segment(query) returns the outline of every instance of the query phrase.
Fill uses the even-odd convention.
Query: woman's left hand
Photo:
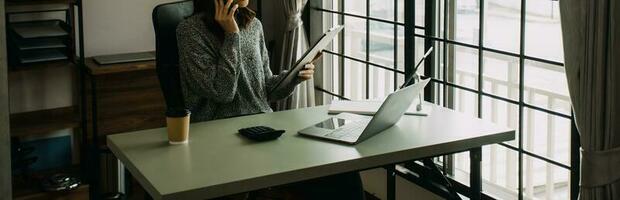
[[[306,81],[312,79],[313,77],[315,67],[313,63],[309,63],[305,65],[303,70],[300,71],[298,75],[303,81]]]

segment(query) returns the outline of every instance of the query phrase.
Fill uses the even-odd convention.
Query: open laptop
[[[356,144],[365,140],[389,128],[397,123],[410,106],[413,101],[428,83],[431,79],[427,79],[401,89],[389,95],[377,111],[374,116],[369,116],[346,113],[342,113],[319,123],[299,131],[300,135],[340,142],[351,144]]]

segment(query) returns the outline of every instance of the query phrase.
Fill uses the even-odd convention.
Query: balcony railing
[[[568,195],[569,175],[556,177],[557,166],[547,162],[543,167],[535,168],[533,158],[525,156],[524,161],[524,198],[559,199],[557,195]],[[552,159],[557,157],[568,158],[570,151],[570,143],[556,144],[556,133],[565,132],[566,139],[570,137],[570,126],[558,132],[557,116],[547,115],[545,121],[540,123],[535,123],[535,110],[525,109],[525,115],[527,122],[523,125],[526,134],[524,144],[526,149],[533,147],[537,139],[547,141],[543,156]],[[487,170],[485,180],[494,185],[510,189],[516,197],[517,193],[516,188],[518,177],[516,170],[518,162],[514,153],[504,147],[505,163],[497,162],[501,153],[496,144],[489,148],[490,161],[483,165],[483,170]],[[525,86],[524,91],[529,102],[533,102],[537,96],[547,100],[545,107],[553,110],[561,106],[569,105],[570,100],[569,96],[555,92],[533,87]],[[500,114],[499,102],[491,101],[490,105],[485,105],[482,110],[489,109],[491,114],[487,119],[516,129],[518,121],[518,112],[514,105],[506,104],[505,112]],[[508,98],[518,98],[519,82],[515,81],[500,80],[494,77],[484,76],[485,87],[490,86],[492,94],[498,94],[498,88],[503,87],[508,88]],[[465,112],[467,106],[476,105],[476,99],[467,97],[465,91],[456,91],[456,111]],[[478,78],[478,74],[467,71],[456,70],[456,85],[464,85],[469,80]],[[467,169],[468,163],[468,154],[457,154],[457,169]],[[551,68],[546,65],[528,67],[538,67],[550,70],[555,70],[563,72],[561,68]],[[518,64],[506,59],[506,63],[512,63],[510,68],[518,69]],[[545,129],[546,138],[540,138],[541,134],[535,130]],[[566,194],[556,194],[554,190],[565,190]],[[503,168],[504,175],[498,175],[499,168]],[[537,177],[537,173],[545,175]],[[501,119],[502,114],[507,117]],[[505,178],[499,180],[500,176]],[[544,127],[534,127],[538,125]]]
[[[570,151],[570,139],[566,142],[557,142],[557,133],[564,133],[565,138],[570,138],[570,126],[558,126],[557,116],[546,114],[544,121],[535,121],[539,115],[533,109],[525,109],[524,136],[524,149],[530,151],[536,145],[535,141],[547,141],[544,151],[534,152],[538,155],[563,163],[570,161],[556,158],[568,158]],[[488,157],[483,163],[483,173],[485,181],[485,189],[496,193],[507,198],[518,197],[518,160],[516,151],[496,145],[492,145],[485,150]],[[528,199],[568,199],[569,176],[567,172],[565,176],[557,176],[559,170],[566,170],[547,162],[541,161],[536,164],[534,158],[524,155],[524,189],[524,197]],[[483,74],[485,91],[499,96],[502,91],[507,99],[518,99],[519,91],[519,83],[518,76],[510,73],[518,73],[519,63],[509,59],[505,56],[492,54],[485,54],[485,59],[494,59],[505,63],[507,68],[515,71],[507,70],[506,80]],[[552,90],[527,85],[523,86],[526,101],[552,110],[570,111],[570,97],[558,90]],[[516,105],[509,103],[502,103],[498,100],[492,100],[488,103],[483,103],[483,112],[491,113],[483,118],[499,124],[514,128],[518,128],[518,109]],[[364,77],[366,72],[364,63],[350,61],[345,76],[345,96],[354,99],[365,99]],[[370,98],[381,98],[393,90],[394,72],[372,67],[368,70],[372,84],[368,84],[371,93]],[[347,38],[351,40],[345,48],[348,56],[360,59],[365,57],[365,46],[363,42],[366,36],[364,30],[354,31],[347,32]],[[465,109],[477,105],[477,98],[473,95],[467,96],[467,92],[462,90],[454,90],[455,109],[460,112],[471,112],[477,109]],[[465,86],[478,78],[478,73],[456,68],[454,84]],[[468,178],[467,171],[469,163],[468,154],[455,154],[456,175],[461,174]],[[393,66],[394,58],[385,57],[371,52],[370,59],[373,63],[389,66]],[[394,35],[373,33],[369,36],[373,42],[381,42],[392,45]],[[563,73],[563,68],[541,63],[528,63],[527,67]],[[404,38],[398,38],[398,49],[404,49]],[[471,57],[477,57],[476,51],[470,52],[465,51],[457,53],[472,53]],[[420,42],[420,48],[416,48],[416,55],[420,55],[422,50]],[[402,75],[398,75],[400,85],[402,83]],[[516,142],[506,144],[516,147]],[[403,52],[398,51],[400,58]],[[542,103],[540,99],[547,100]],[[402,67],[402,62],[397,65]]]

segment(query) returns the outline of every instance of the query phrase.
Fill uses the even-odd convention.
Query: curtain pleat
[[[290,70],[299,58],[300,59],[309,47],[308,42],[301,18],[301,14],[308,0],[282,0],[285,16],[287,20],[286,31],[284,35],[282,53],[280,64],[284,70]],[[296,88],[291,97],[279,103],[277,109],[281,110],[297,108],[310,107],[315,105],[314,88],[314,80],[309,80],[302,83]]]
[[[562,0],[560,3],[565,60],[565,67],[576,124],[581,136],[582,157],[581,168],[580,199],[620,199],[620,74],[620,40],[620,29],[617,23],[620,19],[620,3],[616,0]]]

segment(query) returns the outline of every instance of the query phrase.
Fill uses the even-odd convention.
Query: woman
[[[247,6],[250,0],[242,0],[232,6],[232,0],[225,2],[221,0],[194,0],[195,8],[194,14],[181,23],[177,29],[180,61],[180,70],[183,91],[186,103],[192,111],[192,121],[203,121],[242,115],[269,112],[273,112],[268,103],[285,98],[292,93],[296,85],[313,77],[314,67],[312,63],[306,64],[305,69],[300,72],[297,80],[289,84],[285,89],[271,92],[271,90],[284,75],[273,75],[269,67],[269,59],[265,44],[261,22],[254,18],[255,14]]]
[[[194,0],[194,14],[182,22],[177,29],[180,63],[180,70],[183,91],[186,103],[192,111],[192,121],[205,121],[241,115],[265,112],[272,112],[269,102],[285,98],[291,94],[297,84],[313,78],[314,68],[313,63],[307,63],[304,70],[299,72],[298,79],[279,91],[271,91],[284,75],[273,75],[269,67],[269,58],[266,49],[262,25],[259,20],[255,18],[255,13],[246,7],[250,0],[240,0],[234,4],[232,0]],[[360,177],[356,172],[307,181],[286,186],[286,190],[293,191],[307,199],[363,199]]]

